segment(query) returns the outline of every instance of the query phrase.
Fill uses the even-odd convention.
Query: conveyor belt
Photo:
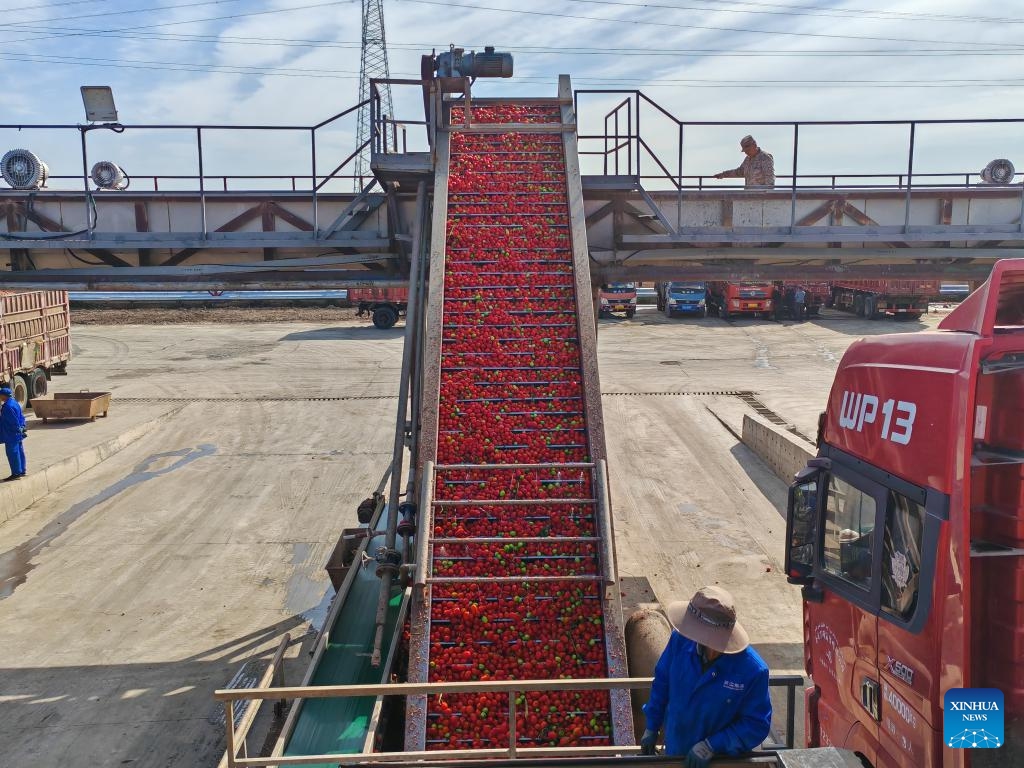
[[[425,585],[413,604],[411,682],[489,679],[591,678],[625,674],[603,461],[604,443],[580,183],[570,107],[564,98],[523,102],[473,101],[472,130],[463,126],[464,108],[453,107],[450,141],[439,148],[427,328],[428,372],[423,407],[423,457],[433,468],[431,509],[420,512],[430,527]],[[627,696],[605,692],[534,692],[517,697],[517,743],[523,746],[592,746],[631,742]],[[407,712],[407,750],[508,746],[506,695],[461,695],[411,700]],[[543,124],[544,132],[508,132],[501,124]]]

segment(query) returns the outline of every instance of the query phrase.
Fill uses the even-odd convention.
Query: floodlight
[[[114,102],[112,90],[109,86],[80,86],[87,122],[99,122],[116,123],[118,119],[117,111]]]

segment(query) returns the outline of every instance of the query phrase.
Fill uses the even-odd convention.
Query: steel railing
[[[355,160],[365,148],[381,154],[408,152],[408,126],[427,125],[426,120],[399,120],[393,115],[382,114],[380,86],[384,84],[422,86],[419,80],[372,80],[370,97],[314,125],[206,124],[94,124],[82,125],[60,124],[0,124],[0,130],[55,132],[78,136],[80,172],[73,174],[62,173],[49,176],[47,186],[37,190],[0,190],[25,194],[75,192],[76,188],[84,192],[85,228],[78,232],[60,234],[91,237],[97,226],[97,202],[116,199],[117,192],[95,188],[90,179],[89,136],[95,131],[110,131],[116,134],[147,132],[161,133],[186,132],[190,135],[191,150],[197,166],[197,174],[176,173],[164,174],[126,172],[131,191],[155,192],[172,193],[179,192],[198,193],[200,206],[201,236],[205,239],[209,233],[207,222],[207,201],[213,195],[261,192],[292,193],[311,200],[313,225],[310,237],[315,240],[320,235],[318,202],[327,185],[333,182],[358,182],[358,189],[365,189],[375,179],[354,174]],[[212,174],[207,171],[211,155],[208,144],[211,134],[224,131],[295,135],[302,137],[308,149],[308,165],[301,172],[281,174],[266,173]],[[324,133],[363,108],[371,111],[371,135],[327,172],[322,172],[323,150],[317,148],[324,143]],[[269,189],[262,189],[255,182],[269,182]],[[47,153],[39,152],[40,157],[45,161]]]
[[[324,763],[339,765],[420,761],[424,762],[463,759],[497,758],[530,760],[555,757],[639,755],[639,747],[618,745],[583,747],[524,747],[519,745],[517,698],[519,694],[540,691],[647,690],[651,686],[652,678],[621,678],[613,679],[503,680],[441,683],[289,687],[233,689],[222,689],[214,692],[214,698],[224,703],[227,747],[226,768],[300,765]],[[507,693],[509,742],[507,747],[409,752],[372,752],[270,757],[251,757],[240,755],[248,729],[243,732],[234,725],[236,702],[248,701],[421,695],[438,695],[462,693]],[[769,687],[785,689],[786,708],[783,741],[763,744],[761,754],[793,748],[795,744],[796,689],[805,682],[801,675],[781,675],[770,678]]]
[[[574,92],[574,105],[579,117],[582,99],[590,97],[624,97],[603,115],[603,132],[597,133],[579,132],[580,155],[601,158],[602,174],[633,177],[640,183],[649,182],[652,190],[658,187],[676,192],[679,210],[686,192],[714,190],[734,194],[738,193],[732,180],[714,184],[713,173],[692,174],[684,166],[687,129],[733,127],[740,128],[777,127],[788,128],[792,135],[792,165],[789,171],[776,176],[775,191],[789,191],[791,198],[790,228],[796,225],[797,194],[823,190],[898,190],[904,195],[904,228],[910,228],[913,191],[944,189],[1001,189],[1019,195],[1021,218],[1014,223],[1024,233],[1024,173],[1015,173],[1011,184],[993,185],[982,182],[979,171],[920,172],[914,170],[919,129],[923,127],[1012,125],[1024,127],[1024,118],[843,121],[683,121],[639,90],[603,89],[579,89]],[[897,171],[874,174],[800,174],[800,131],[818,127],[868,128],[877,126],[902,127],[908,132],[904,147],[905,165]],[[675,144],[674,156],[665,157],[653,146],[655,132],[663,137],[666,131],[675,134],[669,144]],[[661,123],[651,123],[656,117]]]

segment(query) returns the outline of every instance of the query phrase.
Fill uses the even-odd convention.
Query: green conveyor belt
[[[311,685],[377,684],[385,681],[388,670],[383,666],[375,668],[370,663],[375,631],[374,621],[381,584],[372,567],[362,567],[358,571],[345,602],[329,632],[329,642],[312,677]],[[289,756],[324,754],[350,754],[362,751],[375,700],[375,698],[309,699],[304,701],[299,717],[284,753]],[[381,658],[388,659],[402,603],[402,592],[397,588],[389,604]]]

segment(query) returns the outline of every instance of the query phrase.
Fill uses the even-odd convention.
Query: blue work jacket
[[[8,398],[7,402],[0,406],[0,443],[10,443],[21,442],[23,438],[22,430],[26,422],[20,406],[14,398]]]
[[[704,673],[696,643],[674,631],[656,667],[649,702],[644,706],[647,728],[656,732],[664,725],[664,740],[667,754],[686,755],[695,744],[706,739],[716,755],[737,755],[754,749],[761,744],[769,733],[772,709],[769,694],[769,673],[767,665],[751,647],[739,653],[721,655]]]

